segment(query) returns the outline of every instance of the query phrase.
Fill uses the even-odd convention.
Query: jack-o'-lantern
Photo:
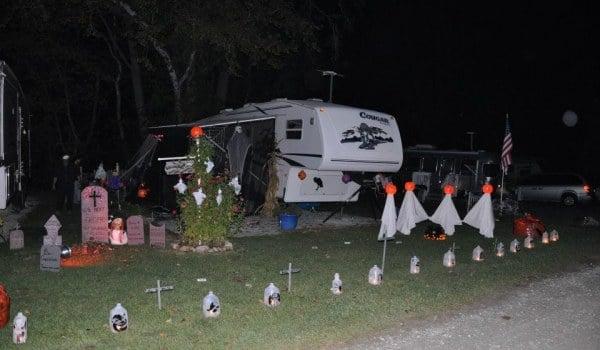
[[[147,188],[146,188],[144,184],[141,184],[139,188],[138,189],[137,194],[138,198],[143,199],[145,199],[149,194],[150,190]]]
[[[0,329],[7,325],[8,324],[10,317],[10,305],[11,301],[9,295],[2,284],[0,284]]]
[[[204,134],[204,130],[199,126],[195,126],[190,129],[190,136],[194,139],[196,139],[203,136]]]
[[[416,185],[415,183],[411,181],[407,181],[404,186],[405,190],[408,191],[414,191],[415,187],[416,189]]]
[[[445,185],[443,189],[444,194],[448,195],[452,195],[454,193],[455,189],[455,187],[453,185],[449,184],[447,185]]]
[[[392,183],[390,181],[387,185],[386,183],[385,190],[386,194],[391,195],[395,195],[397,191],[397,187]]]
[[[490,194],[492,193],[494,189],[492,185],[488,183],[487,183],[482,186],[482,190],[484,194]]]

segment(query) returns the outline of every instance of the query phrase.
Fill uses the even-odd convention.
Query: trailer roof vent
[[[323,100],[319,98],[310,98],[306,100],[310,101],[323,102]]]
[[[274,102],[285,101],[289,100],[286,98],[276,98],[272,100]]]
[[[234,110],[231,108],[226,108],[221,110],[220,109],[219,113],[224,113],[231,112]]]

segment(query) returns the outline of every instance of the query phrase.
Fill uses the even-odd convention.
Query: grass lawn
[[[470,227],[459,227],[454,237],[447,241],[425,241],[421,235],[427,223],[418,226],[411,236],[396,236],[401,244],[389,243],[384,284],[376,288],[367,284],[367,273],[370,267],[381,262],[382,244],[376,241],[378,226],[316,232],[296,232],[279,236],[233,239],[235,251],[218,255],[202,255],[137,247],[116,247],[110,261],[104,265],[77,269],[64,269],[59,273],[39,272],[39,251],[43,225],[50,211],[40,207],[23,225],[26,235],[26,249],[12,253],[5,244],[0,247],[0,283],[4,283],[12,298],[11,317],[21,310],[29,317],[29,338],[27,344],[18,348],[45,349],[135,349],[266,348],[307,348],[330,346],[396,325],[403,321],[453,309],[528,281],[597,258],[600,234],[552,222],[552,218],[543,218],[551,228],[556,227],[562,236],[560,242],[545,247],[538,241],[535,249],[497,258],[491,254],[495,240],[487,240]],[[130,330],[120,334],[112,334],[108,327],[108,312],[119,301],[130,311]],[[200,308],[202,299],[210,289],[221,298],[222,312],[220,319],[203,320]],[[80,231],[78,215],[61,216],[63,240],[68,243],[78,243]],[[270,310],[261,304],[263,290],[269,282],[275,282],[282,290],[282,305]],[[145,294],[144,289],[155,285],[157,279],[175,286],[175,290],[163,292],[163,310],[157,310],[156,294]],[[454,241],[457,247],[457,267],[450,271],[442,266],[442,255]],[[293,275],[292,293],[285,292],[286,278],[277,273],[291,262],[303,271]],[[496,236],[508,247],[512,226],[508,220],[497,223]],[[329,290],[334,272],[339,272],[344,283],[344,294],[334,297]],[[414,253],[421,258],[421,275],[410,275],[408,271],[410,256]],[[471,251],[478,243],[486,250],[486,260],[478,263],[470,260]],[[11,348],[11,326],[0,330],[0,349]],[[208,278],[206,283],[196,282],[201,277]]]

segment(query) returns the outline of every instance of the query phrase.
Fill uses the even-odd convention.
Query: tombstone
[[[51,245],[62,246],[62,237],[57,233],[62,226],[60,222],[56,216],[52,215],[45,224],[44,226],[48,234],[43,237],[43,245]]]
[[[45,245],[41,247],[40,256],[40,269],[43,271],[60,272],[60,261],[61,247],[56,245]]]
[[[108,223],[108,195],[106,190],[99,186],[89,186],[84,188],[81,194],[81,213],[82,235],[82,242],[85,243],[89,241],[108,243],[109,232]]]
[[[165,240],[165,226],[164,224],[160,226],[156,226],[151,223],[150,222],[149,229],[149,237],[150,245],[156,247],[165,248],[166,243]]]
[[[128,236],[128,245],[142,245],[145,243],[144,234],[144,222],[142,216],[138,215],[134,215],[136,216],[131,216],[127,218],[126,224],[126,228]]]
[[[22,230],[17,229],[12,231],[9,234],[9,244],[10,250],[14,250],[21,249],[24,247],[24,234]]]

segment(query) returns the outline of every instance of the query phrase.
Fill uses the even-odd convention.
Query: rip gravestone
[[[14,250],[21,249],[24,247],[24,234],[22,230],[18,229],[18,227],[14,230],[9,233],[9,244],[10,250]]]
[[[60,261],[61,247],[57,245],[45,245],[41,247],[40,256],[40,269],[43,271],[60,272]]]
[[[62,226],[60,222],[56,216],[52,215],[47,221],[44,226],[48,234],[43,237],[43,246],[49,245],[62,246],[62,237],[58,233]]]
[[[109,230],[108,225],[108,195],[106,190],[99,186],[87,186],[81,193],[81,213],[82,235],[82,242],[85,243],[89,241],[108,243]]]
[[[166,243],[165,240],[165,225],[156,226],[151,223],[150,222],[149,229],[149,233],[150,245],[156,247],[165,248]]]
[[[145,243],[144,234],[144,222],[142,216],[138,215],[134,215],[127,218],[126,225],[127,234],[128,238],[128,245],[142,245]]]

